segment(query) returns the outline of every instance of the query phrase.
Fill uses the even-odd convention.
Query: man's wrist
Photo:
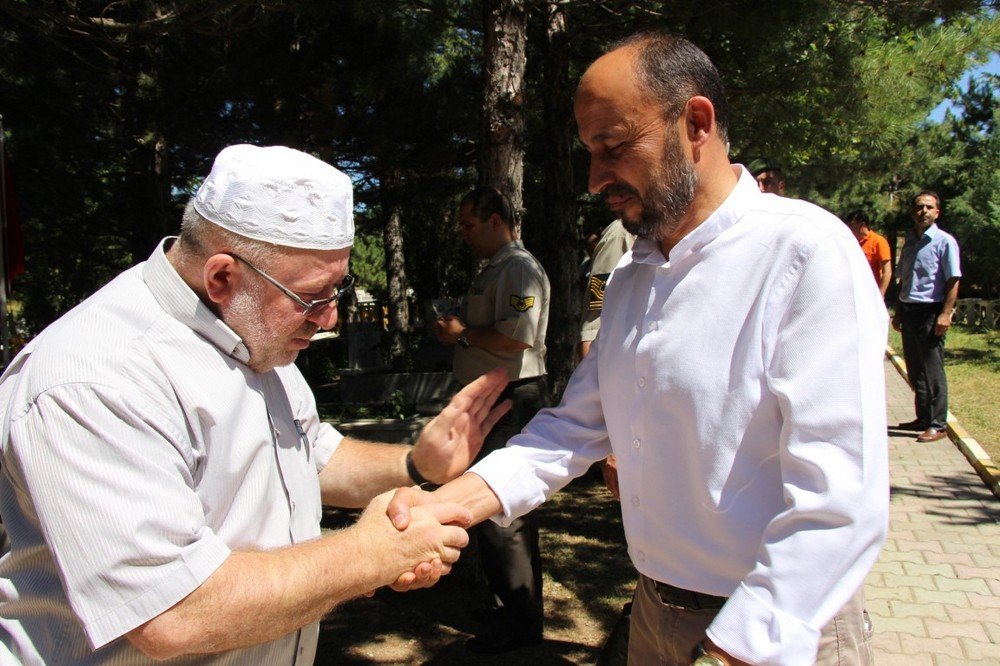
[[[692,654],[692,666],[730,666],[730,663],[726,657],[722,655],[708,651],[705,646],[704,641],[700,641],[695,647]]]
[[[411,448],[407,453],[405,457],[405,462],[407,473],[414,484],[420,486],[431,483],[431,482],[422,475],[417,468],[413,460],[413,449]]]

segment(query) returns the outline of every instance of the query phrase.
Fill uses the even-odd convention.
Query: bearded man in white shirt
[[[510,443],[434,493],[402,488],[388,508],[394,523],[405,526],[408,507],[443,500],[463,502],[478,520],[491,518],[502,523],[528,512],[611,452],[617,456],[624,525],[630,556],[640,575],[632,611],[629,664],[862,664],[871,661],[870,626],[863,608],[862,585],[884,541],[889,510],[883,365],[887,313],[854,238],[837,218],[810,203],[762,194],[749,171],[728,161],[728,110],[719,74],[704,53],[686,40],[663,34],[641,34],[622,42],[592,64],[579,85],[574,108],[581,138],[591,155],[589,190],[601,194],[639,239],[607,288],[601,332],[571,379],[560,406],[540,412]]]
[[[143,664],[178,657],[186,664],[313,664],[321,618],[339,603],[391,583],[425,586],[445,574],[467,541],[468,512],[456,504],[422,514],[410,528],[399,532],[385,517],[389,489],[425,478],[440,483],[461,474],[481,448],[482,436],[510,405],[491,407],[507,383],[503,371],[489,373],[464,388],[411,448],[346,439],[319,418],[312,392],[292,362],[317,331],[337,324],[337,300],[351,288],[347,271],[354,230],[351,179],[317,159],[286,147],[226,147],[185,212],[180,238],[165,238],[146,262],[129,269],[36,337],[14,360],[0,382],[3,425],[0,507],[13,549],[0,560],[0,664]],[[360,508],[372,502],[354,526],[320,536],[321,503]]]

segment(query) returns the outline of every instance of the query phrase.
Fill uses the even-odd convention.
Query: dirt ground
[[[539,509],[544,576],[545,634],[543,644],[498,655],[478,655],[465,650],[463,642],[483,627],[474,612],[486,604],[488,593],[473,551],[467,548],[454,572],[433,588],[402,594],[383,589],[371,598],[359,599],[337,608],[323,621],[316,664],[424,664],[442,666],[473,664],[480,666],[521,663],[534,665],[563,664],[593,664],[625,602],[630,598],[636,576],[626,553],[617,503],[592,475],[576,481]],[[331,512],[323,526],[335,527],[354,518],[349,513]]]

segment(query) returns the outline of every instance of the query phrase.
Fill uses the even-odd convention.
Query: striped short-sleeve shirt
[[[141,664],[151,662],[121,636],[173,606],[205,581],[234,550],[280,547],[319,537],[321,506],[318,476],[342,438],[319,420],[311,390],[293,365],[258,374],[246,366],[249,355],[241,339],[203,304],[168,263],[162,244],[146,262],[125,272],[43,332],[22,351],[0,381],[0,406],[3,410],[0,510],[12,541],[12,550],[0,560],[0,663],[49,664]],[[182,662],[205,664],[312,664],[319,628],[313,625],[267,644]]]

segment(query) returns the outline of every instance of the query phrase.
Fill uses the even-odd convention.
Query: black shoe
[[[915,419],[909,422],[901,423],[896,426],[896,429],[920,432],[925,430],[928,428],[929,424],[918,419]]]
[[[488,633],[475,636],[466,641],[465,646],[469,651],[482,654],[496,654],[541,644],[543,640],[540,635],[531,636],[512,634]]]

